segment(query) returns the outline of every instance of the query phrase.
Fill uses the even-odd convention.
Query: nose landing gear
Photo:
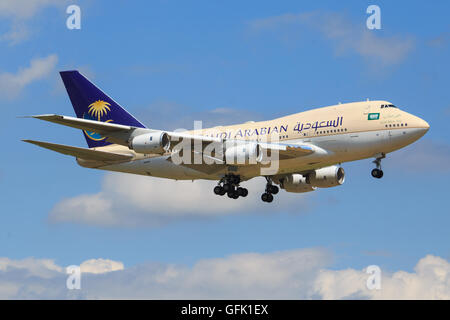
[[[373,162],[376,166],[376,168],[371,171],[372,178],[373,177],[379,179],[383,177],[383,172],[381,169],[381,160],[385,158],[387,156],[383,153],[382,152],[381,156],[376,158]]]
[[[240,177],[235,175],[226,175],[220,180],[218,185],[214,188],[214,194],[222,196],[226,194],[229,198],[236,199],[240,197],[246,197],[248,194],[248,190],[245,188],[239,187],[240,179]]]
[[[279,192],[279,188],[277,186],[273,185],[272,179],[269,177],[265,177],[267,181],[265,192],[265,193],[262,194],[261,198],[263,202],[267,202],[269,203],[273,201],[273,195],[278,193]]]

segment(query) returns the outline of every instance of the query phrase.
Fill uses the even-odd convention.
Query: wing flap
[[[36,145],[40,147],[44,148],[63,154],[72,156],[86,160],[107,161],[127,161],[133,158],[133,155],[129,154],[123,154],[101,151],[90,149],[64,145],[46,142],[31,140],[22,140],[22,141]]]
[[[293,145],[289,145],[281,143],[260,143],[261,148],[263,149],[264,153],[270,155],[274,153],[274,152],[278,152],[280,160],[290,159],[309,155],[315,152],[313,147],[306,144]]]

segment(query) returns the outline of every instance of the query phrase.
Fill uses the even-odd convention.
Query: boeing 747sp
[[[215,194],[235,199],[247,196],[248,190],[240,184],[257,176],[264,176],[267,182],[265,191],[261,197],[264,202],[272,202],[274,194],[279,192],[279,186],[287,192],[301,193],[342,185],[346,176],[341,163],[374,157],[375,167],[370,174],[375,178],[382,178],[381,161],[389,153],[409,145],[423,136],[429,129],[428,123],[420,118],[404,111],[387,101],[366,101],[342,104],[314,109],[271,120],[208,128],[199,128],[189,131],[167,131],[163,129],[148,128],[77,71],[65,71],[60,73],[77,117],[58,115],[37,115],[32,117],[82,130],[89,148],[84,148],[31,140],[24,141],[64,154],[76,157],[79,166],[179,180],[205,179],[219,181],[213,189]]]

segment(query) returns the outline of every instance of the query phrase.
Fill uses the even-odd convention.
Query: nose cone
[[[408,120],[408,127],[410,127],[411,128],[409,132],[410,137],[414,139],[414,140],[418,140],[419,139],[426,134],[430,127],[430,125],[424,120],[418,117],[414,116],[413,115],[412,119]]]
[[[401,115],[401,121],[404,123],[400,126],[400,130],[390,130],[389,135],[389,140],[392,147],[395,148],[394,150],[404,147],[416,141],[421,138],[426,134],[430,127],[430,125],[424,120],[416,116],[409,113],[403,112]]]
[[[426,131],[428,131],[430,127],[430,126],[426,121],[422,119],[423,127]]]
[[[414,126],[420,129],[423,133],[424,134],[428,131],[430,127],[428,123],[424,120],[418,117],[416,117],[416,122],[415,120]]]

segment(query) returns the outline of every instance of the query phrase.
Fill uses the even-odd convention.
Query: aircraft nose
[[[417,117],[417,127],[423,130],[425,134],[428,130],[429,130],[430,126],[426,121],[422,119]]]
[[[425,135],[428,131],[430,127],[430,125],[424,120],[416,116],[413,116],[410,120],[408,124],[412,131],[409,132],[410,137],[415,139],[416,140],[420,138]]]

